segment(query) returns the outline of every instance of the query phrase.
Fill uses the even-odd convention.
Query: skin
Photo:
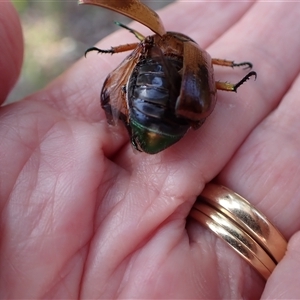
[[[214,57],[252,62],[258,74],[257,81],[250,80],[235,93],[219,92],[216,108],[203,126],[198,131],[191,131],[173,147],[153,156],[133,151],[123,126],[109,127],[99,104],[99,92],[106,75],[124,58],[123,53],[117,56],[90,54],[42,90],[17,103],[0,108],[0,206],[1,210],[0,298],[62,299],[87,298],[139,298],[256,299],[294,299],[299,297],[300,259],[299,213],[300,209],[300,124],[299,120],[300,102],[300,45],[299,34],[300,3],[290,3],[184,2],[170,5],[160,12],[166,28],[188,34]],[[186,216],[206,183],[213,179],[241,194],[266,215],[279,229],[289,242],[286,254],[266,282],[230,248],[210,231]],[[17,16],[10,3],[1,1],[0,6],[1,49],[0,70],[0,92],[2,103],[16,80],[21,67],[22,49],[21,31]],[[135,40],[130,33],[120,31],[103,40],[97,46],[104,49]],[[216,79],[237,81],[245,71],[218,67],[215,73]],[[149,31],[139,24],[133,27],[145,34]],[[184,19],[183,10],[189,17]]]

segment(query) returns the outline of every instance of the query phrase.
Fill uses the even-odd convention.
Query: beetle
[[[128,30],[135,35],[139,42],[130,44],[122,45],[105,50],[94,47],[89,48],[85,53],[92,51],[113,54],[131,50],[132,52],[118,67],[107,76],[101,92],[101,105],[104,110],[109,124],[116,125],[119,119],[126,125],[134,149],[151,154],[157,154],[180,140],[190,128],[196,129],[200,127],[215,108],[217,89],[236,92],[239,87],[253,75],[256,79],[257,73],[252,70],[236,84],[215,81],[213,65],[252,68],[252,64],[248,62],[237,63],[221,59],[214,59],[191,38],[179,32],[165,31],[162,21],[156,13],[138,0],[124,0],[120,1],[102,0],[79,0],[83,4],[91,4],[101,6],[125,15],[143,24],[153,31],[154,35],[145,37],[139,32],[119,23],[118,25]]]

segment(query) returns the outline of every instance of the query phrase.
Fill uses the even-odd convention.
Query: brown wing
[[[138,62],[141,54],[141,46],[135,49],[116,69],[109,74],[104,83],[101,93],[101,106],[105,111],[108,123],[115,125],[119,118],[127,124],[128,122],[128,106],[126,92],[126,86],[129,78],[134,68]]]
[[[166,32],[164,28],[163,24],[159,16],[151,9],[139,1],[137,0],[120,0],[116,1],[110,0],[79,0],[79,4],[89,4],[96,5],[115,11],[128,17],[141,23],[146,26],[154,32],[161,36],[165,34]]]
[[[211,113],[214,108],[216,100],[216,90],[213,69],[210,56],[207,52],[199,48],[198,44],[191,42],[184,42],[183,55],[183,65],[182,76],[181,91],[177,102],[176,109],[177,114],[186,118],[193,122],[192,126],[197,128],[197,123],[202,124],[206,117]]]

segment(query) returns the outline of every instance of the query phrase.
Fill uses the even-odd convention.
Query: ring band
[[[236,193],[223,186],[209,183],[198,198],[191,211],[190,216],[209,228],[226,242],[253,267],[254,267],[263,278],[268,279],[275,267],[283,257],[287,247],[287,243],[285,239],[275,226],[259,211],[255,208],[245,199]]]

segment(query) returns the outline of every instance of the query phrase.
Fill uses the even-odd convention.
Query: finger
[[[297,123],[298,117],[299,105],[295,103],[297,98],[299,82],[295,84],[289,94],[294,94],[293,98],[289,96],[283,97],[299,73],[299,57],[295,58],[300,46],[299,42],[294,44],[294,37],[299,28],[289,31],[299,17],[299,5],[284,5],[275,6],[271,4],[257,3],[245,18],[223,37],[234,39],[231,33],[236,30],[235,36],[245,37],[237,48],[241,50],[236,56],[243,55],[250,57],[249,61],[253,61],[258,77],[257,81],[251,84],[253,90],[250,90],[250,84],[242,86],[242,98],[229,100],[227,95],[220,96],[216,109],[208,122],[213,121],[212,130],[205,128],[208,132],[204,137],[204,143],[208,133],[210,138],[202,151],[202,169],[206,176],[205,180],[210,180],[218,171],[212,174],[216,168],[220,167],[233,156],[226,168],[218,178],[218,181],[243,196],[263,212],[283,233],[287,237],[294,232],[299,224],[298,219],[299,205],[296,200],[299,196],[299,177],[297,173],[299,161],[294,159],[299,148],[298,139],[299,125],[295,126],[291,131],[286,129]],[[232,261],[226,259],[232,250],[224,245],[222,256],[221,272],[226,275],[232,271]],[[291,16],[291,20],[283,23],[277,28],[274,24],[287,13]],[[251,23],[255,20],[260,20],[259,33],[251,29]],[[241,279],[245,278],[244,268],[240,269]],[[247,138],[241,148],[234,154],[241,142]],[[224,51],[233,51],[230,47],[220,49]],[[257,284],[257,289],[261,289],[264,283]],[[288,49],[283,45],[296,45]],[[284,43],[278,47],[279,38]],[[218,120],[211,120],[219,113]],[[236,254],[236,261],[242,261]],[[255,271],[251,277],[255,281]],[[244,21],[245,31],[242,31]],[[264,118],[264,122],[257,126]],[[271,78],[270,74],[277,75]],[[267,36],[273,37],[267,40]],[[206,147],[210,153],[206,153]],[[286,148],[282,145],[288,144]]]
[[[270,278],[267,283],[263,294],[261,298],[264,299],[299,299],[300,290],[298,282],[298,279],[300,275],[300,266],[299,259],[300,251],[299,253],[300,245],[300,237],[299,233],[292,237],[289,243],[287,252],[285,256],[275,270]]]
[[[299,153],[300,145],[299,132],[300,128],[299,115],[300,105],[298,99],[300,87],[300,75],[298,77],[278,107],[251,134],[230,162],[220,177],[220,181],[234,190],[248,198],[252,203],[263,211],[280,229],[284,233],[287,238],[300,229],[300,222],[299,218],[300,204],[299,198],[300,192],[299,181],[300,167],[300,158]]]
[[[23,43],[22,32],[18,16],[14,8],[10,2],[4,1],[0,1],[0,29],[1,27],[0,36],[0,41],[1,39],[0,48],[1,57],[0,62],[0,105],[4,102],[8,94],[14,85],[19,75],[21,68],[23,56]]]
[[[274,93],[274,101],[271,106],[273,110],[251,133],[218,177],[218,181],[243,196],[264,213],[270,221],[275,224],[287,239],[300,229],[299,212],[300,205],[299,200],[300,191],[299,186],[299,149],[300,145],[299,134],[300,126],[298,112],[300,108],[298,99],[300,83],[299,68],[299,60],[293,68],[289,55],[294,55],[300,45],[295,43],[295,49],[287,54],[283,46],[281,55],[277,48],[270,59],[273,63],[273,71],[266,65],[268,72],[261,70],[265,73],[263,82],[281,66],[282,76],[278,70],[276,76],[283,85],[283,89],[272,91],[267,87],[264,96],[269,103],[269,95]],[[297,288],[293,287],[294,282],[288,274],[297,275],[291,265],[296,266],[294,259],[296,246],[290,246],[282,262],[276,268],[269,280],[263,298],[271,299],[276,295],[283,295],[284,299],[290,298],[297,293]],[[295,33],[286,30],[286,35],[291,42]],[[298,9],[293,6],[296,12],[293,17],[296,19]],[[284,30],[280,27],[279,31],[284,35]],[[293,241],[292,245],[297,244]]]

